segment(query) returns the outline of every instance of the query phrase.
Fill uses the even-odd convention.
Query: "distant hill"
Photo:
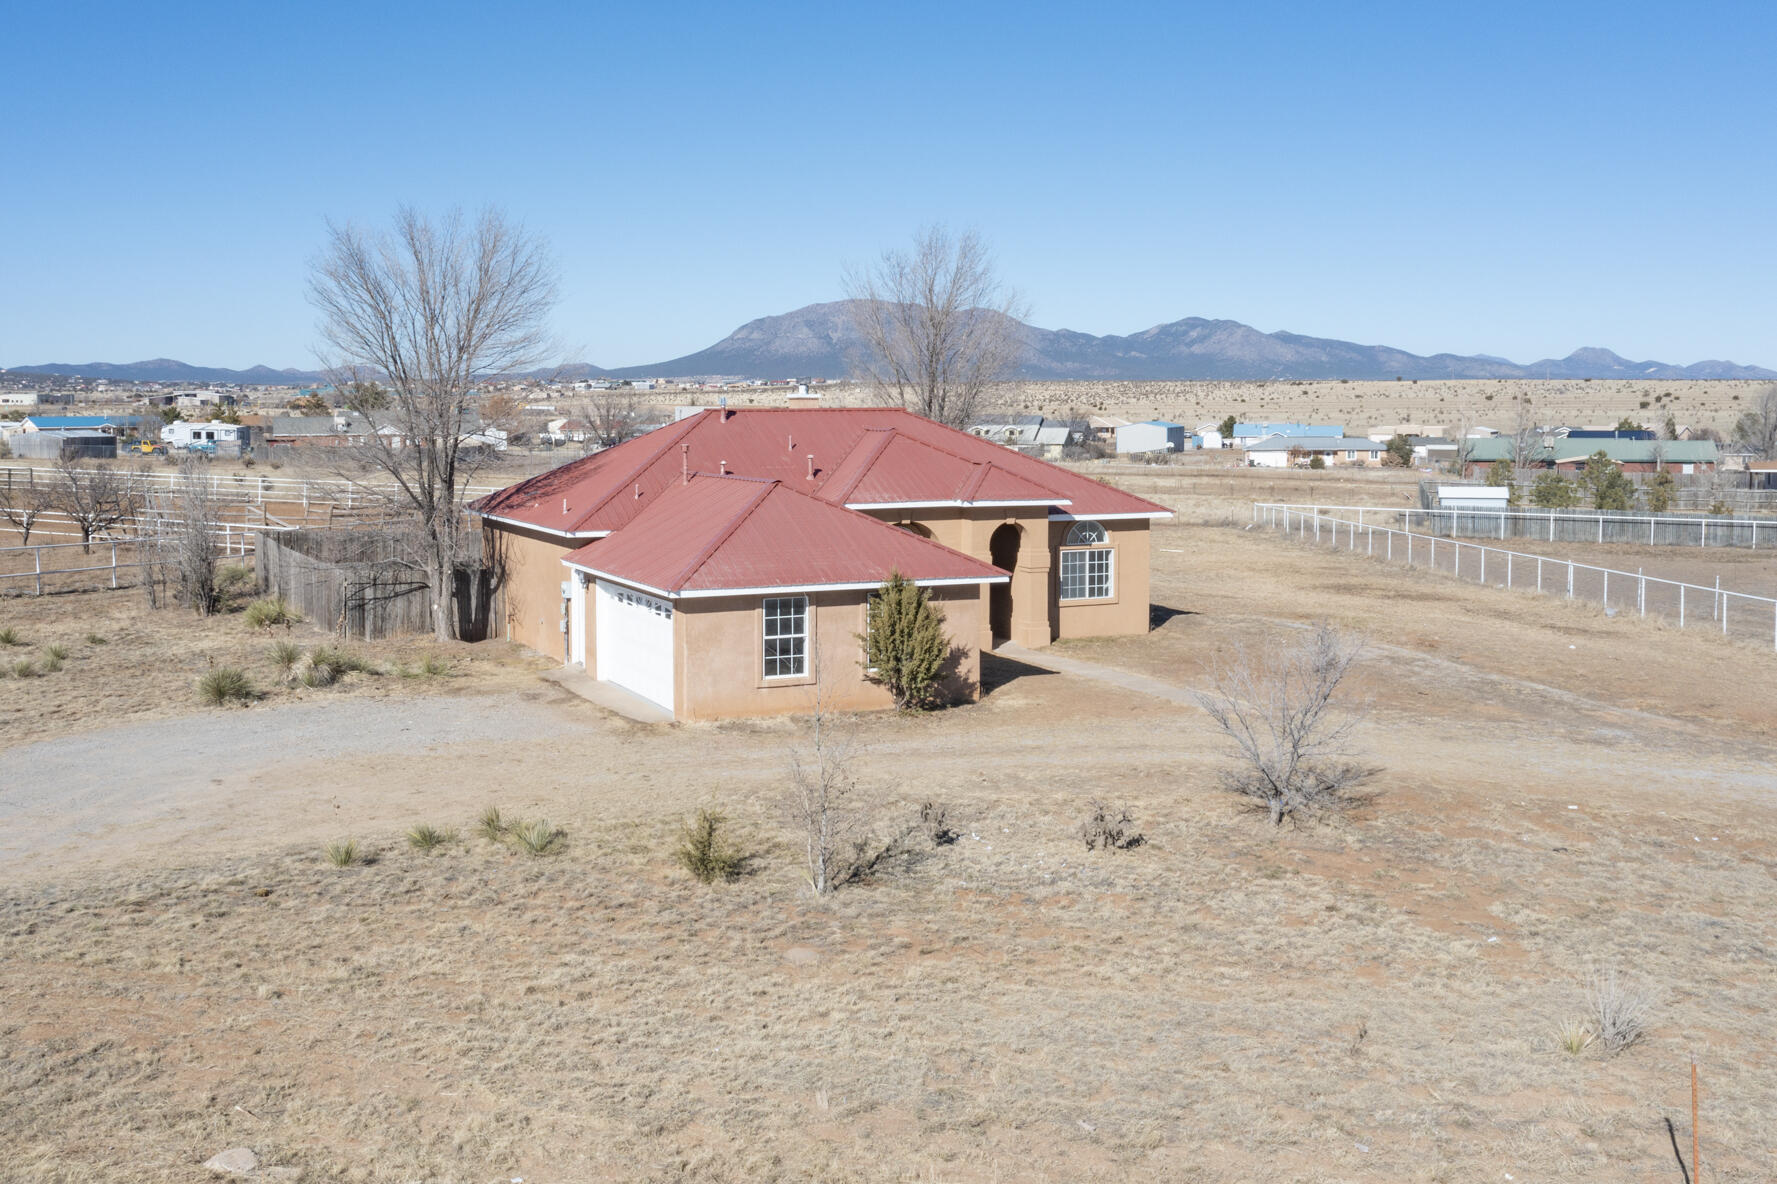
[[[1016,376],[1032,380],[1129,380],[1454,379],[1728,379],[1777,380],[1777,370],[1712,360],[1686,365],[1628,360],[1604,348],[1582,348],[1563,358],[1521,364],[1491,355],[1415,355],[1398,349],[1280,332],[1266,333],[1235,321],[1187,318],[1121,337],[1020,325],[1027,351]],[[813,304],[784,314],[752,320],[707,349],[662,362],[607,370],[587,363],[534,371],[532,376],[577,379],[602,377],[731,379],[842,378],[851,374],[863,345],[852,326],[848,301]],[[133,363],[46,364],[16,369],[115,381],[156,381],[189,384],[224,382],[244,385],[313,383],[322,377],[316,372],[258,366],[243,371],[198,367],[167,359]]]
[[[1777,371],[1715,360],[1680,366],[1657,362],[1632,362],[1604,349],[1580,349],[1566,358],[1521,365],[1499,357],[1441,354],[1425,357],[1392,348],[1278,332],[1268,334],[1234,321],[1187,318],[1126,336],[1099,336],[1073,331],[1020,327],[1028,349],[1018,376],[1034,380],[1221,380],[1455,378],[1777,379]],[[846,377],[863,344],[852,327],[847,301],[814,304],[788,313],[754,320],[703,351],[661,362],[609,371],[615,377],[790,378],[800,376]]]
[[[318,372],[293,369],[274,369],[261,365],[245,370],[195,366],[171,359],[158,358],[133,363],[49,363],[9,368],[8,372],[19,371],[68,377],[76,376],[113,382],[162,382],[185,385],[224,383],[243,385],[295,385],[316,383],[322,379]]]

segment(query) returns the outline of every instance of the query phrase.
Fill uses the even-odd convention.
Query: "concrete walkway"
[[[1035,652],[1013,642],[999,644],[992,652],[1003,657],[1054,672],[1074,675],[1188,706],[1197,706],[1192,690],[1143,675],[1122,670],[1096,663],[1060,655],[1046,649]]]
[[[552,683],[589,702],[635,722],[648,724],[673,722],[674,714],[653,702],[614,684],[596,679],[579,666],[563,666],[540,675],[543,680]]]

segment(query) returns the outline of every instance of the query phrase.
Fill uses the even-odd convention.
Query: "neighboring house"
[[[1319,455],[1328,466],[1378,466],[1386,452],[1384,444],[1367,438],[1344,437],[1273,436],[1245,445],[1246,461],[1250,466],[1280,468],[1310,465],[1314,456]]]
[[[1777,460],[1754,460],[1747,463],[1748,487],[1754,490],[1777,490]]]
[[[1742,443],[1732,442],[1718,446],[1718,469],[1725,472],[1730,471],[1738,472],[1749,471],[1751,464],[1758,460],[1758,454],[1754,449]],[[1680,439],[1686,439],[1681,434]]]
[[[1039,432],[1045,421],[1043,416],[1038,414],[987,414],[979,417],[969,428],[970,433],[1009,447],[1022,447],[1036,445]]]
[[[1046,419],[1037,432],[1034,450],[1035,454],[1046,460],[1060,460],[1065,458],[1067,448],[1079,445],[1090,435],[1090,427],[1085,421]]]
[[[1454,461],[1457,450],[1457,442],[1440,436],[1407,436],[1415,462],[1431,463],[1441,461]],[[1386,445],[1389,437],[1382,442]]]
[[[470,507],[483,521],[487,554],[500,556],[504,568],[502,617],[506,637],[642,695],[685,719],[807,711],[818,680],[825,705],[843,711],[889,706],[887,692],[864,679],[859,646],[869,594],[894,570],[933,591],[952,641],[951,691],[966,698],[979,686],[979,653],[1005,638],[1035,649],[1061,637],[1145,633],[1149,626],[1149,525],[1171,511],[1098,482],[896,408],[707,410],[485,497]]]
[[[557,418],[547,422],[544,437],[554,444],[573,443],[585,443],[594,433],[591,425],[580,419],[568,418]]]
[[[44,459],[78,458],[85,459],[114,459],[117,455],[117,435],[100,431],[72,429],[20,433],[13,437],[9,445],[13,455],[21,458]]]
[[[108,416],[34,416],[25,417],[20,426],[24,432],[51,431],[70,431],[101,432],[115,436],[128,434],[139,429],[142,424],[150,420],[158,424],[159,418],[134,415]]]
[[[1592,455],[1602,451],[1627,472],[1652,472],[1662,469],[1670,473],[1686,475],[1716,471],[1719,459],[1715,442],[1706,440],[1676,441],[1557,437],[1533,449],[1528,467],[1551,468],[1564,472],[1582,471]],[[1511,459],[1512,442],[1508,437],[1470,440],[1465,475],[1470,475],[1498,461]]]
[[[1223,437],[1218,428],[1201,428],[1191,436],[1191,443],[1194,448],[1205,450],[1221,450],[1225,445]]]
[[[1371,439],[1385,443],[1397,435],[1413,438],[1418,437],[1446,437],[1446,431],[1443,425],[1411,424],[1398,424],[1396,425],[1383,425],[1372,428],[1366,435]]]
[[[1106,443],[1113,442],[1116,429],[1131,422],[1119,417],[1096,415],[1088,418],[1088,430],[1093,439]]]
[[[1657,435],[1654,431],[1646,429],[1581,428],[1565,427],[1555,427],[1553,431],[1553,435],[1570,439],[1611,439],[1653,441],[1657,439]]]
[[[234,393],[211,390],[177,392],[174,397],[175,405],[183,412],[198,411],[215,408],[227,408],[237,406],[238,398]]]
[[[1185,426],[1167,421],[1155,420],[1126,425],[1117,429],[1115,435],[1115,451],[1119,454],[1134,454],[1183,451],[1187,445],[1188,433]]]
[[[1231,439],[1234,447],[1244,448],[1251,443],[1275,436],[1303,438],[1342,438],[1346,435],[1343,425],[1313,425],[1294,423],[1246,423],[1236,422]]]

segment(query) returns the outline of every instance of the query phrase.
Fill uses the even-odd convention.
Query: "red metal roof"
[[[619,530],[681,480],[681,471],[737,474],[780,481],[789,488],[849,504],[960,502],[1045,502],[1078,517],[1118,514],[1169,514],[1167,508],[1089,478],[896,408],[711,409],[480,499],[472,509],[567,536]]]
[[[881,583],[893,570],[916,582],[1005,580],[1004,571],[900,528],[790,488],[780,481],[734,476],[697,475],[667,487],[621,531],[576,549],[563,562],[667,594],[699,594],[735,589],[798,588]]]

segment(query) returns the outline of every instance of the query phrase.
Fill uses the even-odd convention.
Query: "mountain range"
[[[1281,332],[1265,333],[1235,321],[1186,318],[1122,337],[1017,325],[1026,347],[1018,377],[1033,380],[1133,380],[1492,379],[1777,379],[1777,370],[1712,360],[1683,365],[1626,359],[1604,348],[1580,348],[1564,358],[1521,364],[1490,355],[1417,355],[1393,348]],[[752,320],[705,350],[662,362],[610,369],[583,363],[536,373],[569,377],[780,379],[800,376],[838,378],[848,375],[862,347],[845,301],[809,305],[791,312]],[[319,381],[317,372],[259,366],[243,371],[192,366],[165,358],[135,363],[48,364],[16,367],[21,371],[109,380],[185,383],[292,384]]]

